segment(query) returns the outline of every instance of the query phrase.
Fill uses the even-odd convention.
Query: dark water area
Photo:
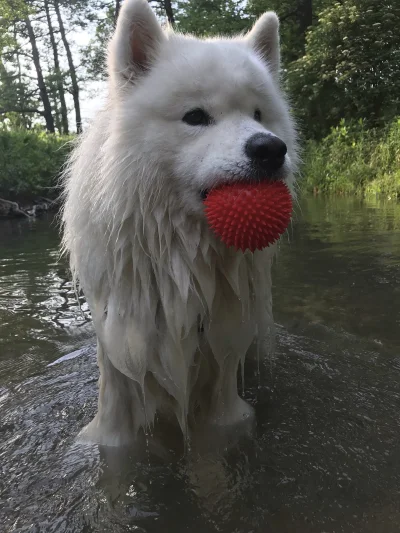
[[[46,364],[69,352],[83,346],[92,332],[89,321],[89,315],[84,303],[82,315],[70,281],[66,262],[60,259],[58,223],[57,219],[49,216],[32,221],[28,219],[9,220],[0,222],[0,386],[5,386],[42,371]]]
[[[264,361],[262,377],[246,376],[245,398],[255,406],[257,423],[253,436],[241,439],[227,451],[211,440],[207,452],[166,458],[149,448],[140,457],[131,450],[116,450],[78,444],[75,437],[96,411],[98,373],[94,353],[94,337],[85,303],[79,309],[65,263],[58,257],[59,235],[51,219],[0,223],[0,532],[119,533],[133,531],[143,532],[310,533],[394,533],[400,531],[400,298],[400,206],[394,203],[341,198],[304,198],[300,204],[292,228],[284,238],[274,268],[274,305],[277,328],[276,357]]]

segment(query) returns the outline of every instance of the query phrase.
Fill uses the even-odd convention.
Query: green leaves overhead
[[[280,16],[283,75],[283,80],[295,113],[300,120],[302,130],[307,137],[323,137],[343,119],[364,119],[366,127],[381,126],[398,114],[400,100],[400,2],[396,0],[183,0],[174,1],[150,0],[161,19],[173,21],[176,30],[201,36],[232,35],[246,31],[264,11],[275,10]],[[45,82],[57,128],[66,131],[63,92],[74,95],[74,109],[78,104],[78,85],[84,85],[90,80],[105,80],[105,48],[115,26],[117,10],[122,2],[115,0],[0,0],[0,107],[10,110],[7,116],[8,123],[30,124],[34,120],[43,122],[44,110],[40,94],[30,72],[25,69],[25,63],[30,61],[26,46],[26,31],[23,24],[28,14],[32,20],[44,73]],[[68,61],[65,51],[71,31],[83,30],[92,36],[89,45],[80,49],[72,45]],[[55,38],[51,45],[44,13],[47,4]],[[57,5],[65,27],[65,38],[60,39],[60,21],[56,15]],[[19,108],[22,119],[10,121],[11,113],[17,113]],[[28,109],[39,109],[39,114],[21,114]],[[62,65],[57,67],[57,53]],[[75,123],[80,123],[78,112]],[[0,124],[5,116],[0,114]]]
[[[334,2],[319,14],[318,21],[308,33],[305,54],[288,67],[288,91],[296,96],[296,108],[308,135],[320,136],[325,134],[342,119],[355,119],[364,118],[368,126],[379,126],[389,121],[399,112],[400,94],[400,33],[398,29],[400,20],[400,4],[396,2],[382,2],[378,0],[347,0],[343,2]]]

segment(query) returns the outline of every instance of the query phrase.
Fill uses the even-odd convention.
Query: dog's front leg
[[[220,367],[218,376],[213,393],[213,397],[211,411],[211,421],[216,424],[222,426],[230,426],[247,421],[254,416],[254,411],[252,407],[238,395],[237,375],[240,359],[238,356],[229,354],[224,359]]]
[[[78,439],[82,441],[94,443],[109,446],[121,446],[132,443],[135,439],[137,432],[137,421],[134,420],[134,416],[133,406],[134,402],[140,406],[139,398],[134,397],[137,393],[135,383],[114,367],[104,350],[100,341],[98,339],[97,348],[97,354],[100,373],[99,390],[98,411],[95,417],[80,433]]]

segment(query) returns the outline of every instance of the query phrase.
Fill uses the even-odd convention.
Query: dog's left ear
[[[273,12],[266,12],[259,18],[251,30],[247,35],[245,39],[266,63],[270,71],[276,80],[279,80],[280,62],[279,22],[278,16]]]
[[[109,44],[108,51],[108,72],[112,81],[123,87],[128,82],[135,83],[151,66],[154,61],[165,38],[165,35],[154,13],[150,7],[147,0],[125,0],[122,5],[115,32]]]

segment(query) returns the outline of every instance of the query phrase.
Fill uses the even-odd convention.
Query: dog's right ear
[[[108,53],[108,72],[111,79],[119,85],[124,85],[128,82],[133,83],[150,68],[165,37],[161,27],[147,0],[125,0],[122,5],[115,32],[109,44]]]

